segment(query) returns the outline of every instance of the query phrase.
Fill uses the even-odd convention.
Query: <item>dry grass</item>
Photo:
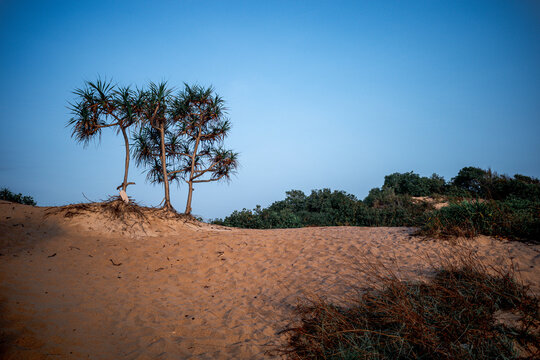
[[[539,301],[520,280],[514,266],[496,268],[486,266],[471,254],[464,253],[450,260],[442,258],[429,281],[419,282],[401,281],[396,274],[381,266],[361,265],[361,272],[369,276],[371,285],[355,298],[349,300],[352,306],[345,307],[332,304],[323,299],[307,299],[296,308],[298,323],[284,330],[289,336],[288,344],[278,351],[289,359],[526,359],[539,358],[540,327]]]

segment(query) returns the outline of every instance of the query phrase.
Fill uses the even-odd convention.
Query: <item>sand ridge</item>
[[[307,294],[327,296],[338,301],[353,290],[349,283],[361,281],[354,266],[363,259],[372,259],[399,270],[404,277],[423,277],[431,271],[424,256],[436,257],[452,247],[448,242],[423,241],[411,235],[413,229],[341,227],[265,230],[243,230],[170,220],[154,220],[142,231],[135,222],[131,226],[108,221],[98,214],[88,213],[67,218],[60,213],[47,215],[50,209],[2,202],[0,208],[0,290],[5,357],[12,359],[106,359],[257,359],[272,358],[265,353],[284,340],[277,334],[289,323],[294,305]],[[505,263],[511,257],[521,270],[524,281],[540,292],[540,246],[481,237],[469,243],[481,260],[494,264]]]

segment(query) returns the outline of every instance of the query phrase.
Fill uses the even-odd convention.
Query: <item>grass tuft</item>
[[[287,328],[283,332],[288,334],[288,344],[279,351],[289,359],[531,359],[540,357],[539,312],[539,300],[529,289],[516,279],[514,267],[505,270],[488,268],[469,255],[456,263],[446,262],[428,281],[420,282],[401,281],[394,275],[387,276],[377,275],[379,283],[352,300],[353,305],[347,307],[334,305],[323,299],[305,301],[297,307],[298,325]]]

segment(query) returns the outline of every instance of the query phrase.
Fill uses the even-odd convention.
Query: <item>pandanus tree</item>
[[[165,83],[158,85],[151,83],[147,92],[143,114],[145,124],[134,138],[133,152],[138,164],[148,166],[147,179],[152,182],[164,184],[165,195],[164,208],[172,210],[169,191],[170,182],[184,180],[188,185],[188,197],[185,213],[190,214],[194,184],[228,179],[238,166],[236,153],[222,148],[222,144],[230,129],[230,123],[225,117],[224,101],[218,96],[213,94],[213,89],[187,85],[177,96],[172,96]]]
[[[99,79],[95,82],[86,82],[84,87],[74,90],[77,100],[69,105],[73,116],[68,122],[68,126],[72,127],[72,136],[78,142],[87,146],[92,139],[101,138],[102,129],[112,127],[117,129],[117,132],[122,133],[124,139],[125,153],[125,161],[123,182],[117,187],[117,191],[121,188],[125,193],[128,185],[135,184],[132,182],[128,182],[128,177],[130,158],[129,127],[137,123],[142,109],[143,99],[140,93],[134,91],[128,87],[118,87],[110,82]]]
[[[164,183],[164,194],[163,207],[168,210],[173,210],[170,200],[170,182],[178,177],[170,173],[169,169],[175,162],[175,154],[171,153],[171,144],[167,145],[169,139],[174,138],[171,128],[176,126],[175,119],[171,118],[169,108],[172,98],[172,89],[168,89],[166,81],[159,84],[150,83],[147,91],[141,92],[144,99],[141,113],[142,125],[141,129],[134,137],[134,147],[133,152],[138,165],[143,165],[149,167],[147,178],[151,183]]]
[[[197,85],[191,86],[185,84],[184,90],[174,99],[171,108],[172,118],[176,119],[180,126],[179,131],[174,139],[175,152],[180,158],[179,169],[172,172],[174,174],[180,174],[181,178],[188,184],[188,194],[185,214],[190,214],[194,184],[229,179],[231,174],[238,168],[238,154],[223,148],[223,142],[231,127],[230,122],[226,117],[223,99],[217,95],[211,87],[205,88]]]

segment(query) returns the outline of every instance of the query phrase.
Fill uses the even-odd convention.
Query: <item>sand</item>
[[[88,213],[65,217],[65,212],[54,213],[54,209],[0,202],[0,295],[2,340],[0,353],[7,359],[271,359],[267,353],[285,339],[278,332],[290,323],[294,307],[304,296],[323,296],[340,301],[354,290],[350,285],[364,281],[355,268],[363,261],[381,262],[405,278],[421,278],[429,275],[431,268],[426,259],[454,252],[454,246],[448,242],[424,240],[411,236],[413,228],[320,227],[276,230],[244,230],[166,219],[153,219],[145,226],[135,219],[125,224],[108,220],[102,214]],[[521,271],[522,278],[536,292],[540,292],[540,246],[480,237],[466,243],[487,264],[504,264],[511,258]]]

